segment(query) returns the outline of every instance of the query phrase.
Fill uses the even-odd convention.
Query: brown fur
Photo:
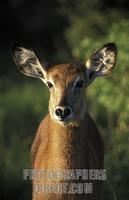
[[[32,146],[31,151],[32,164],[34,169],[50,169],[54,170],[59,169],[103,169],[103,144],[99,133],[93,121],[86,111],[84,114],[85,107],[83,107],[84,103],[84,92],[82,89],[81,93],[76,95],[76,101],[74,106],[76,114],[74,121],[67,124],[63,125],[57,122],[53,119],[49,113],[41,123],[36,135],[34,142]],[[70,83],[74,80],[76,76],[80,75],[80,77],[84,79],[84,66],[79,66],[66,64],[61,66],[59,65],[52,68],[48,71],[46,79],[51,79],[55,81],[56,87],[59,91],[55,93],[51,91],[49,105],[49,109],[54,109],[55,106],[70,103],[68,89]],[[58,200],[56,199],[64,200],[73,199],[82,200],[84,199],[95,200],[100,198],[100,183],[94,183],[94,193],[87,195],[73,195],[67,194],[63,195],[47,194],[49,195],[40,194],[33,192],[33,200]],[[41,179],[40,183],[44,183],[45,181]],[[40,182],[35,180],[34,183],[35,184]],[[64,180],[59,180],[56,182],[61,182]],[[82,113],[81,118],[80,113]]]
[[[42,122],[36,134],[36,136],[31,149],[31,153],[32,167],[35,169],[61,170],[66,169],[103,169],[103,159],[104,155],[103,150],[103,143],[100,135],[91,117],[88,115],[85,100],[85,88],[91,84],[96,77],[110,75],[115,65],[117,54],[117,48],[115,43],[107,43],[102,47],[93,52],[91,56],[85,64],[86,65],[70,64],[62,64],[54,65],[49,68],[45,63],[41,64],[33,51],[20,47],[16,44],[12,45],[12,50],[14,61],[19,70],[25,75],[41,79],[50,89],[49,112]],[[62,194],[58,195],[52,194],[36,193],[33,189],[33,200],[81,200],[85,199],[90,200],[100,200],[101,188],[101,183],[97,181],[93,181],[93,193],[88,195],[83,194],[79,195]],[[48,179],[50,180],[34,180],[33,185],[40,183],[40,184],[47,183],[51,184],[54,183],[63,183],[66,181],[61,178],[57,180]],[[81,87],[76,84],[80,82],[84,84]],[[82,182],[82,180],[78,180],[77,182]],[[69,184],[73,182],[69,180]]]

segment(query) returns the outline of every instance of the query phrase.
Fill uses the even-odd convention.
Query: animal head
[[[65,124],[72,121],[78,121],[82,119],[84,115],[86,110],[85,101],[85,89],[94,81],[96,77],[106,76],[111,74],[116,62],[117,50],[117,46],[113,43],[106,43],[103,47],[98,49],[92,53],[88,60],[83,64],[69,63],[52,65],[48,67],[45,63],[41,63],[38,59],[33,50],[27,49],[18,45],[14,44],[12,48],[13,56],[16,65],[21,72],[28,76],[29,76],[41,79],[44,83],[50,90],[49,109],[50,115],[52,119],[62,124]]]

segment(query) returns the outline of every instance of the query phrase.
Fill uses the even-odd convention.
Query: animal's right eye
[[[78,81],[75,86],[75,88],[82,88],[84,86],[85,82],[81,80],[82,81]]]
[[[45,83],[47,84],[48,88],[52,88],[53,86],[54,85],[50,82]]]

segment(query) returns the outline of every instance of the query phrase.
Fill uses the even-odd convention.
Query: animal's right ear
[[[44,80],[46,73],[46,69],[45,69],[46,67],[44,63],[44,66],[40,64],[39,60],[38,59],[33,51],[34,50],[27,49],[18,45],[19,44],[14,43],[13,45],[12,43],[12,53],[14,61],[19,70],[23,73],[28,76],[39,78],[43,80]]]
[[[93,52],[89,59],[85,62],[86,70],[87,86],[88,84],[89,86],[96,77],[101,77],[109,75],[112,73],[113,69],[115,66],[117,55],[117,47],[115,43],[108,43],[106,44],[100,48]]]

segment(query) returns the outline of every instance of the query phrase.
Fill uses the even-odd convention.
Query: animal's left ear
[[[103,47],[96,50],[86,62],[85,64],[86,68],[86,72],[87,84],[88,86],[96,77],[100,76],[104,76],[109,75],[111,74],[116,62],[117,52],[117,48],[115,44],[116,43],[108,43],[103,46]]]

